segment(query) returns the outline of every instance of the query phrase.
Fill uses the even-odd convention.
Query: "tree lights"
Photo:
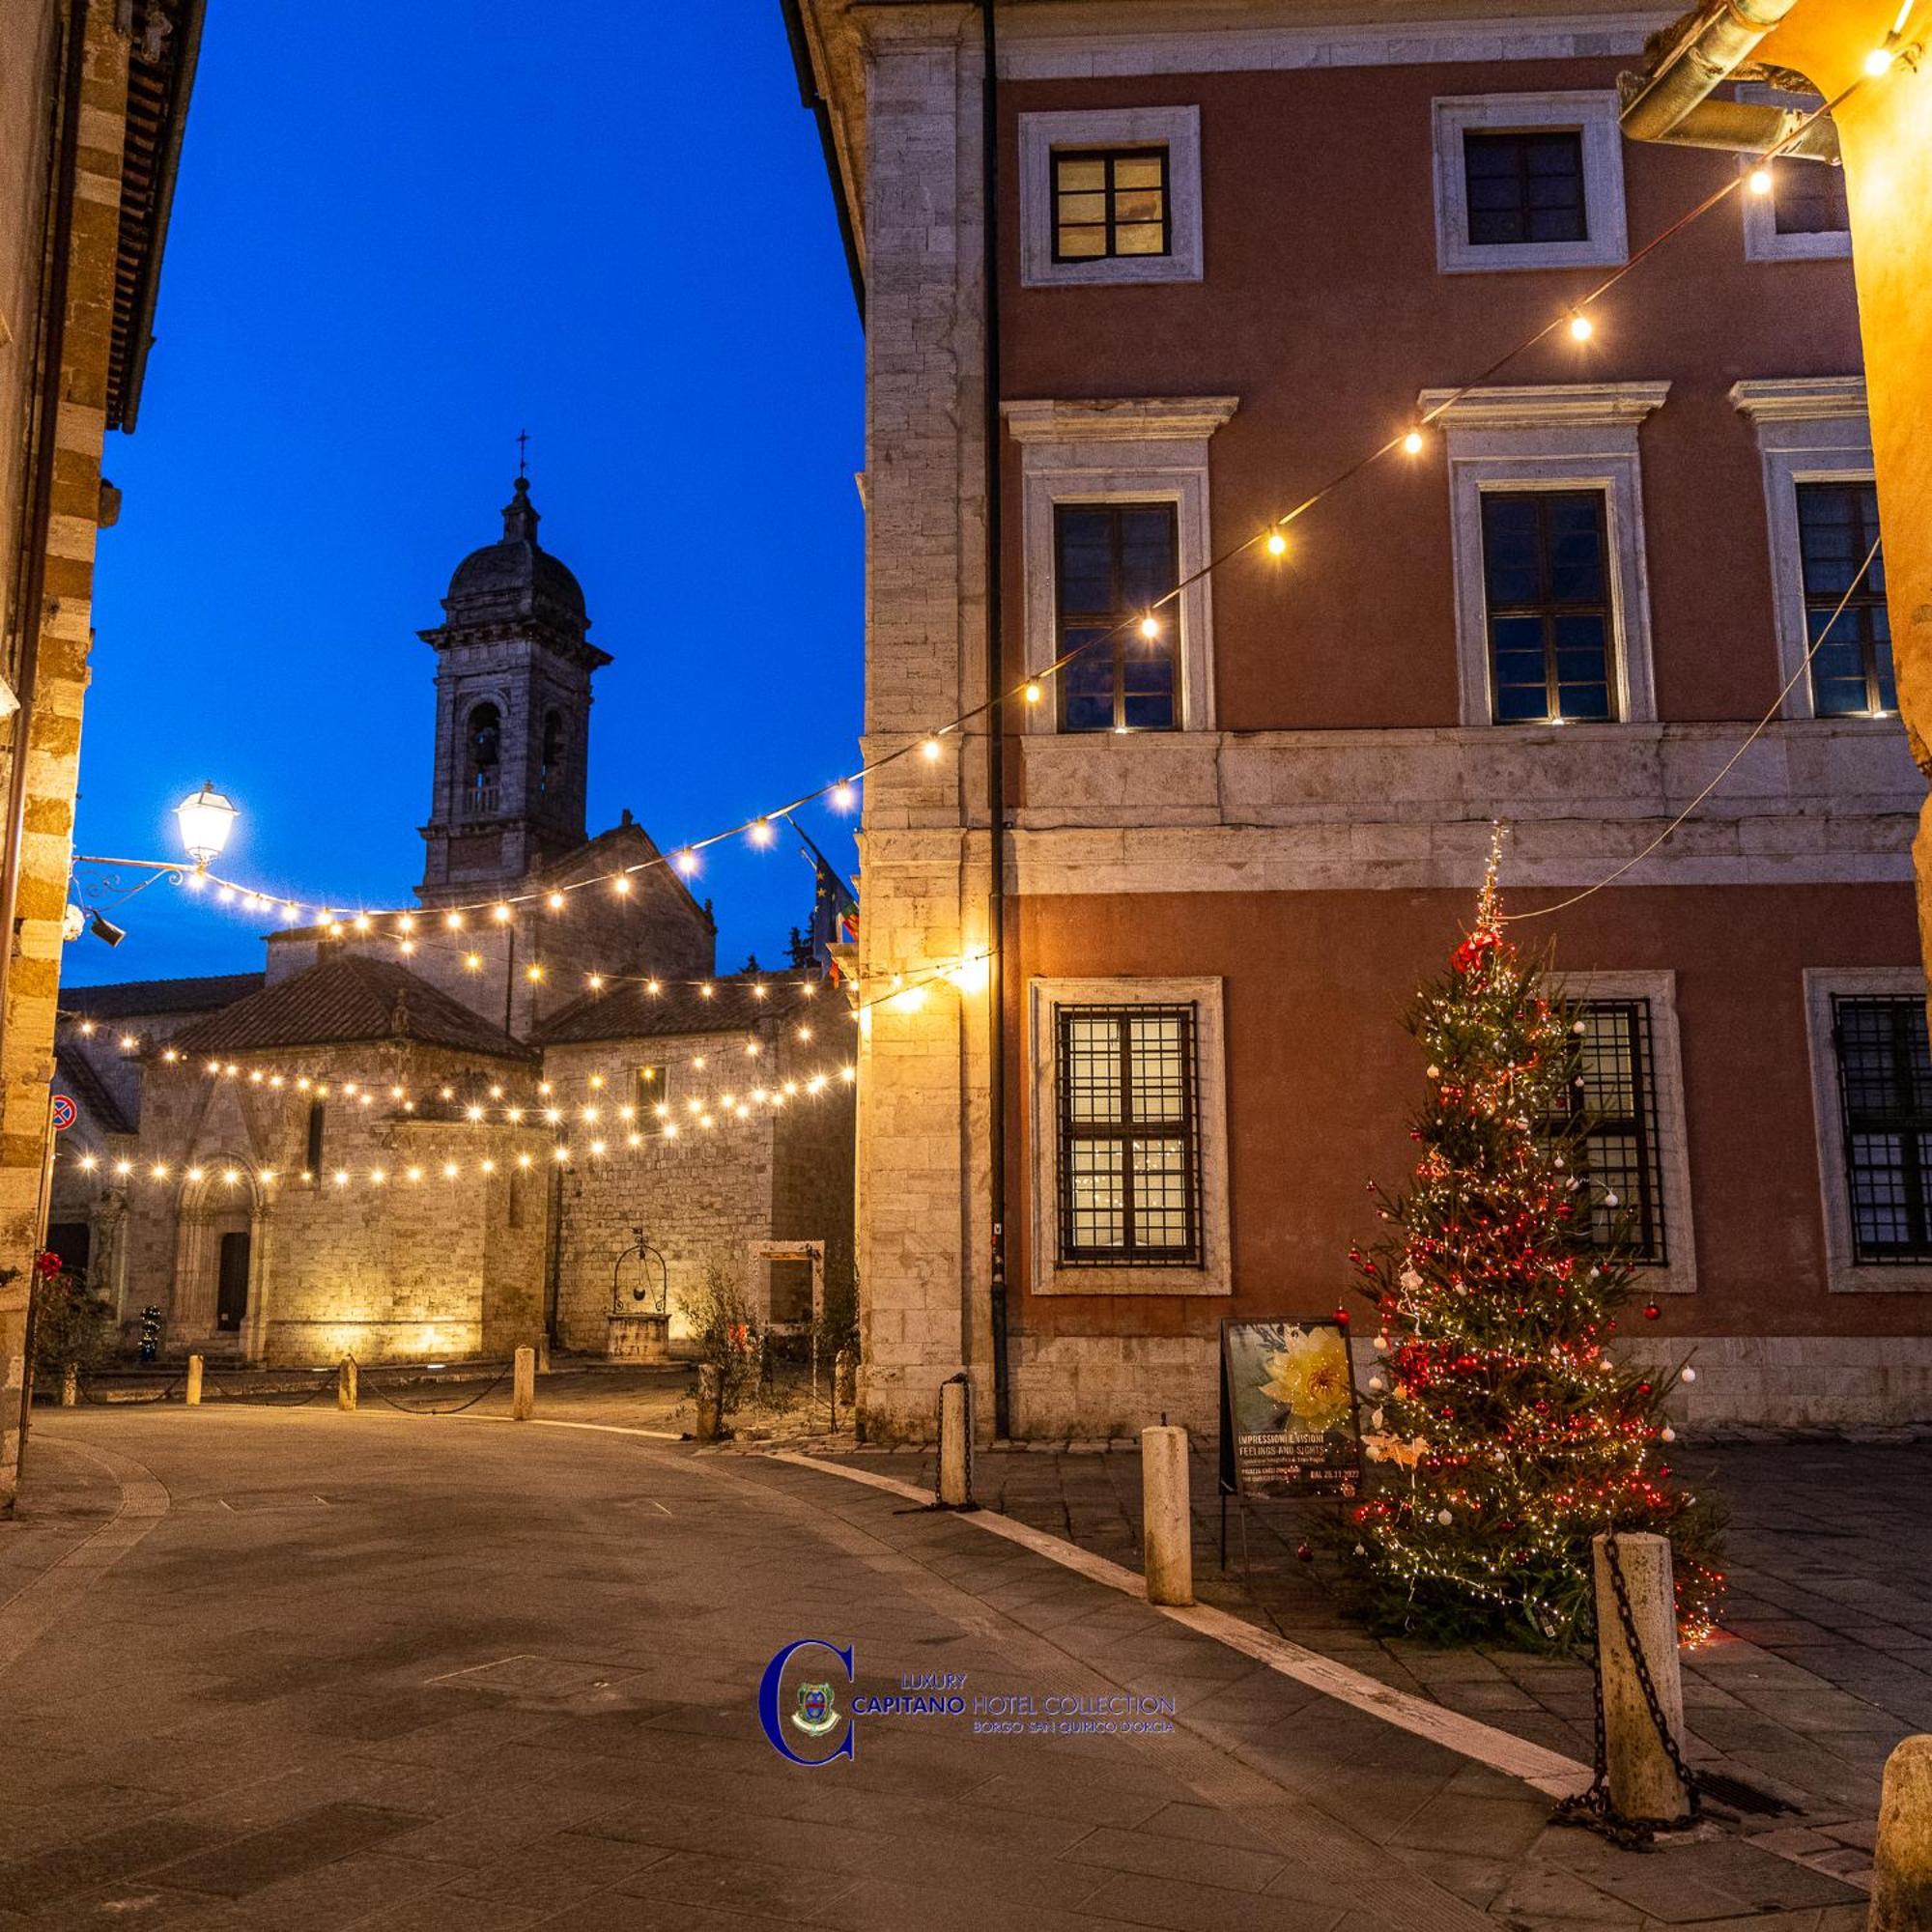
[[[1593,1208],[1618,1205],[1586,1172],[1579,1128],[1569,1123],[1565,1094],[1576,1071],[1580,1025],[1545,993],[1503,937],[1496,883],[1499,839],[1492,846],[1474,927],[1454,952],[1448,973],[1424,990],[1406,1024],[1428,1054],[1427,1095],[1411,1132],[1423,1151],[1407,1192],[1379,1197],[1390,1237],[1350,1257],[1380,1317],[1365,1449],[1383,1474],[1349,1524],[1360,1582],[1378,1617],[1438,1635],[1506,1634],[1547,1644],[1580,1638],[1592,1627],[1591,1537],[1608,1529],[1666,1532],[1675,1544],[1680,1619],[1688,1638],[1707,1634],[1722,1578],[1710,1561],[1712,1522],[1693,1497],[1671,1487],[1656,1449],[1670,1439],[1657,1384],[1608,1352],[1620,1316],[1633,1300],[1634,1272],[1619,1246],[1592,1242]]]

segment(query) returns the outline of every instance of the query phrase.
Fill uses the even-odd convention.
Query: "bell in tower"
[[[418,895],[426,902],[476,895],[512,882],[583,844],[591,674],[611,659],[585,639],[588,624],[582,589],[570,569],[537,544],[538,513],[530,501],[527,479],[520,473],[503,515],[502,540],[473,552],[457,567],[443,602],[444,622],[419,635],[439,653],[436,754],[425,872]]]

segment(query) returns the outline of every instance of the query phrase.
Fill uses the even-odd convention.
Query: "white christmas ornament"
[[[1618,1196],[1612,1192],[1607,1192],[1603,1196],[1604,1206],[1614,1208],[1620,1205]]]
[[[1375,1338],[1374,1345],[1375,1351],[1379,1354],[1387,1354],[1390,1346],[1388,1338],[1384,1335],[1379,1335]]]
[[[1405,1269],[1399,1277],[1399,1284],[1407,1293],[1414,1293],[1423,1287],[1423,1276],[1411,1266]]]
[[[1452,1524],[1454,1520],[1452,1512],[1448,1508],[1443,1508],[1437,1513],[1436,1520],[1439,1524],[1445,1526]]]
[[[1573,1023],[1571,1030],[1574,1035],[1581,1036],[1586,1030],[1585,1024],[1581,1019]]]
[[[1369,1390],[1373,1393],[1380,1394],[1386,1385],[1380,1376],[1371,1377],[1368,1384]]]
[[[1686,1366],[1681,1373],[1681,1379],[1686,1383],[1690,1383],[1696,1381],[1696,1371],[1692,1368]]]
[[[1666,1424],[1660,1432],[1660,1439],[1666,1444],[1674,1441],[1676,1437],[1674,1430]]]
[[[1432,1080],[1440,1078],[1440,1067],[1433,1064],[1426,1068],[1426,1077]]]

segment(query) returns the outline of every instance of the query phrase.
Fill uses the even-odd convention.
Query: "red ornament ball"
[[[1313,1561],[1314,1551],[1310,1545],[1304,1542],[1298,1546],[1295,1553],[1298,1559],[1304,1562]]]
[[[1653,1321],[1660,1319],[1662,1311],[1660,1306],[1654,1302],[1646,1304],[1642,1312],[1646,1320]]]

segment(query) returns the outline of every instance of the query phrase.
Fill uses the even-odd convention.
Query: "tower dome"
[[[505,624],[539,625],[559,630],[581,643],[589,625],[582,588],[570,569],[539,545],[536,535],[539,514],[530,500],[527,479],[521,475],[515,480],[513,499],[504,509],[502,540],[471,552],[455,569],[443,604],[448,631]]]

